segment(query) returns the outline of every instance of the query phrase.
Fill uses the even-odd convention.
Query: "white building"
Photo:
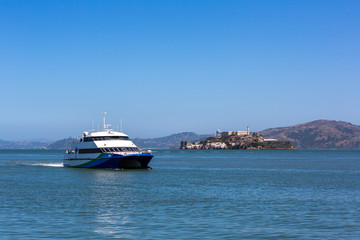
[[[248,126],[246,131],[229,131],[221,132],[221,136],[237,136],[246,135],[250,135],[249,126]]]

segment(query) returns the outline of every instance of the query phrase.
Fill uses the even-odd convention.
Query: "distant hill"
[[[167,149],[174,148],[179,149],[181,141],[187,141],[194,142],[208,137],[212,135],[208,134],[205,134],[201,135],[191,132],[181,132],[183,133],[173,134],[169,136],[154,138],[143,139],[137,138],[133,139],[134,143],[141,148],[146,149],[144,148],[157,149]]]
[[[294,147],[301,149],[360,149],[360,126],[354,125],[353,124],[341,121],[323,120],[318,120],[310,122],[296,125],[288,127],[284,127],[268,129],[258,132],[265,138],[275,138],[284,141],[290,141]]]
[[[69,137],[69,138],[62,139],[48,145],[47,148],[50,149],[66,149],[70,148],[70,147],[72,143],[73,142],[77,140],[78,139],[74,138]]]

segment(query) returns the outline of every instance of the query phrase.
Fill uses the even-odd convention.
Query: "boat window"
[[[118,152],[135,152],[140,151],[139,148],[135,147],[120,147],[116,148],[99,148],[83,149],[79,149],[78,152],[80,154],[100,153]]]
[[[92,148],[94,149],[79,149],[79,154],[94,153],[101,153],[101,149],[97,148]]]
[[[92,137],[84,138],[84,141],[95,141],[112,140],[129,140],[129,137],[125,136],[103,136],[101,137]]]

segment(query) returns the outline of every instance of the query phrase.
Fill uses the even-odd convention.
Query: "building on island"
[[[225,137],[230,136],[235,136],[250,135],[249,126],[248,126],[246,131],[229,131],[221,132],[221,136]]]

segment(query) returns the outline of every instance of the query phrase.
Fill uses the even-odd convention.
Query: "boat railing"
[[[141,150],[141,153],[144,154],[152,154],[152,151],[150,150]]]

